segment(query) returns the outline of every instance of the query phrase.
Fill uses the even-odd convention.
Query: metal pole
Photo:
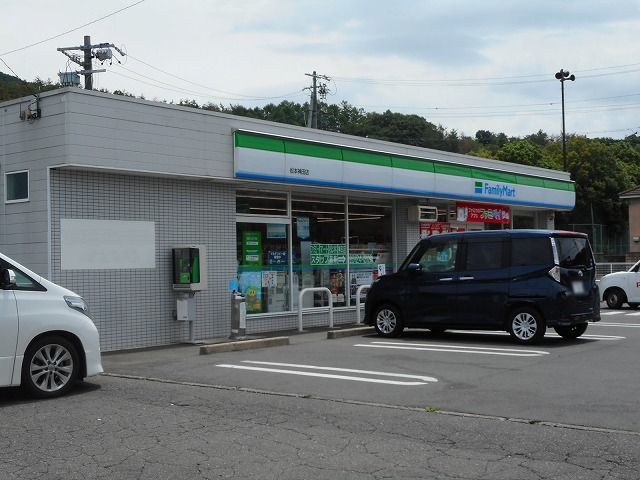
[[[84,45],[83,49],[84,53],[84,59],[83,68],[87,73],[84,74],[85,80],[85,89],[92,90],[92,74],[91,72],[92,68],[91,43],[90,36],[84,36]]]
[[[562,79],[560,83],[561,83],[561,87],[562,109],[562,137],[563,159],[563,163],[564,171],[567,172],[567,156],[566,145],[565,122],[565,112],[564,89],[564,79]]]

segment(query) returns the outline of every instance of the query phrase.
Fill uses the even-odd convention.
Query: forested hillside
[[[516,163],[561,170],[563,166],[561,139],[541,131],[522,137],[511,137],[504,133],[480,130],[472,137],[430,122],[424,117],[391,112],[369,112],[343,102],[338,104],[320,103],[319,128],[347,134],[478,156]],[[620,192],[640,184],[640,138],[636,133],[623,139],[594,138],[572,135],[567,136],[568,168],[576,185],[576,207],[573,212],[557,215],[556,225],[561,228],[579,229],[591,234],[593,223],[602,234],[600,239],[596,239],[596,250],[605,253],[619,253],[626,238],[627,208],[617,197]],[[308,105],[286,101],[280,103],[250,108],[241,105],[199,104],[194,100],[184,99],[179,105],[301,126],[306,124]],[[55,84],[38,80],[28,83],[0,73],[0,101],[57,88]],[[114,91],[119,95],[134,96],[124,91]]]

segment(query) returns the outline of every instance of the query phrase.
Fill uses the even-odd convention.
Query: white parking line
[[[448,332],[452,333],[456,333],[467,334],[471,333],[475,335],[478,334],[483,335],[501,335],[506,336],[510,333],[503,331],[486,331],[464,330],[449,330]],[[617,340],[626,339],[626,337],[621,336],[603,335],[583,334],[580,338],[586,339],[597,340]],[[553,332],[548,331],[545,333],[545,337],[561,338],[561,336]],[[609,326],[627,326],[631,324],[611,324],[605,323],[602,325]],[[601,322],[592,324],[593,325],[601,325]]]
[[[617,311],[602,311],[600,312],[601,316],[607,316],[614,315],[622,313],[623,312]]]
[[[634,312],[632,313],[625,313],[625,316],[640,316],[640,312]]]
[[[623,327],[636,328],[640,328],[640,324],[624,323],[620,323],[602,322],[598,322],[593,325],[602,326]]]
[[[507,349],[484,347],[476,347],[455,345],[437,344],[416,344],[400,342],[373,342],[369,344],[356,344],[355,347],[381,348],[394,349],[424,351],[429,351],[449,353],[462,353],[492,355],[529,357],[548,355],[550,352],[536,350],[518,349]]]
[[[603,341],[612,340],[622,340],[627,338],[623,336],[603,335],[590,335],[584,334],[578,338],[580,339],[599,340],[605,340]],[[558,338],[561,338],[561,336],[555,333],[548,333],[544,335],[546,336]]]
[[[433,377],[394,373],[328,367],[270,362],[250,361],[243,361],[242,363],[277,366],[326,371],[330,371],[362,374],[396,378],[401,378],[414,379],[419,381],[405,381],[344,375],[332,374],[297,370],[270,368],[245,365],[221,364],[216,365],[217,367],[256,371],[297,375],[364,382],[406,386],[423,385],[439,381]]]

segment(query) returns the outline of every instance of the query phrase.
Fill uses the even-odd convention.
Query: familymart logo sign
[[[502,198],[516,198],[516,188],[510,186],[505,184],[476,181],[474,193],[493,197]]]

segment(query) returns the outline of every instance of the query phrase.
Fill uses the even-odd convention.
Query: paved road
[[[591,325],[586,338],[569,345],[552,336],[536,347],[517,347],[504,335],[450,333],[437,337],[418,331],[391,343],[374,337],[352,337],[329,342],[316,334],[295,337],[288,347],[198,357],[194,346],[104,356],[106,370],[117,375],[93,378],[70,396],[46,402],[29,400],[12,390],[0,391],[0,479],[104,479],[315,478],[586,479],[637,479],[640,468],[637,355],[640,339],[640,322],[626,312],[604,316],[601,325]]]

